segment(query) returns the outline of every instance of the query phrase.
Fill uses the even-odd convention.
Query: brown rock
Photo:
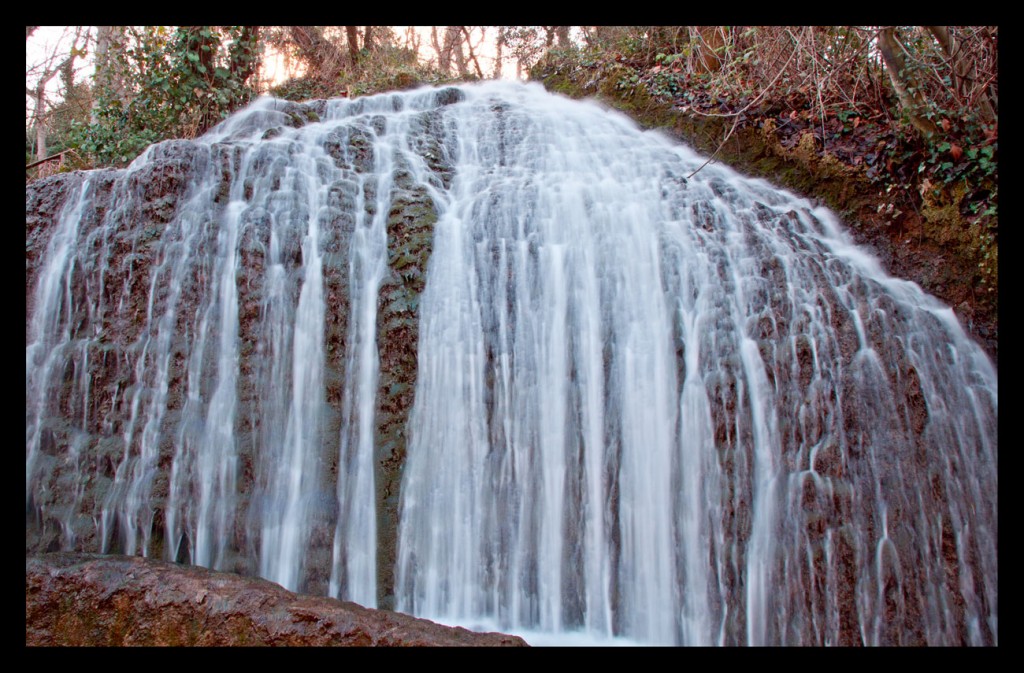
[[[26,557],[26,646],[174,646],[265,646],[526,646],[522,638],[496,633],[475,633],[459,627],[448,627],[400,613],[370,609],[336,599],[297,595],[269,581],[136,557],[60,553]]]

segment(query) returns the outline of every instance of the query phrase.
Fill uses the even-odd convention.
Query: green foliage
[[[403,90],[425,85],[438,85],[453,82],[455,78],[446,76],[439,71],[428,66],[410,62],[406,59],[398,61],[384,61],[380,54],[375,54],[377,60],[376,67],[365,69],[357,73],[349,87],[349,94],[353,96],[367,95],[394,90]]]
[[[880,160],[866,173],[869,179],[888,193],[895,191],[911,192],[915,187],[928,191],[921,196],[926,200],[942,199],[955,191],[961,196],[957,200],[961,226],[979,220],[978,241],[984,255],[985,248],[994,246],[998,215],[998,142],[994,127],[972,129],[970,124],[950,125],[948,129],[926,140],[922,140],[912,133],[895,131],[889,135],[880,153]]]
[[[679,71],[665,70],[659,70],[651,75],[648,87],[653,95],[672,99],[685,95],[687,88],[687,84],[683,75]],[[672,60],[666,59],[669,64]]]
[[[634,91],[640,80],[639,75],[635,72],[624,72],[617,81],[616,88],[622,91],[630,92]]]
[[[121,75],[115,86],[98,78],[95,90],[97,105],[92,123],[78,122],[71,128],[72,143],[96,165],[122,165],[132,160],[152,143],[167,139],[196,137],[252,99],[256,92],[247,82],[260,56],[256,32],[241,26],[213,27],[208,26],[168,28],[160,26],[135,29],[123,49],[110,49],[108,72]]]
[[[956,39],[956,64],[940,49],[935,39],[925,31],[905,28],[898,32],[907,52],[906,64],[900,75],[908,84],[908,91],[922,101],[921,115],[935,124],[939,131],[925,140],[918,140],[903,126],[895,129],[900,142],[893,144],[903,150],[889,153],[889,158],[907,166],[916,166],[916,176],[902,172],[901,179],[910,179],[936,192],[950,192],[955,188],[962,195],[960,211],[965,220],[983,218],[978,234],[983,256],[986,248],[993,245],[997,212],[998,133],[988,92],[994,90],[994,84],[985,85],[983,74],[994,67],[994,57],[991,53],[998,35],[994,30],[950,27],[950,32]]]
[[[92,99],[90,88],[84,83],[74,83],[63,88],[63,96],[59,103],[53,106],[47,118],[48,133],[47,138],[48,154],[55,154],[66,149],[73,147],[74,141],[73,131],[77,125],[87,123]]]
[[[330,97],[332,92],[326,91],[320,79],[312,76],[303,76],[289,79],[270,89],[268,93],[272,97],[299,102]]]
[[[542,28],[538,26],[505,26],[498,28],[501,32],[506,46],[510,53],[528,68],[536,64],[545,51],[545,41],[542,35]]]

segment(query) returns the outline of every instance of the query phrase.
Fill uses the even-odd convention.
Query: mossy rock
[[[924,217],[926,233],[939,244],[962,243],[969,242],[972,238],[961,216],[961,203],[968,188],[962,183],[957,183],[952,186],[935,186],[926,179],[921,187],[922,204],[921,212]]]
[[[388,251],[388,274],[381,286],[378,310],[378,348],[380,355],[380,377],[378,382],[375,447],[378,542],[378,604],[386,609],[394,606],[394,571],[398,538],[399,489],[406,455],[406,429],[414,401],[415,383],[418,365],[418,342],[419,302],[426,283],[426,271],[432,249],[433,229],[438,217],[438,211],[425,186],[414,184],[410,171],[399,168],[395,177],[387,221]]]
[[[313,108],[305,104],[288,101],[279,111],[287,115],[288,119],[286,124],[294,128],[299,128],[309,123],[316,123],[321,121],[319,116]]]
[[[465,95],[462,90],[452,87],[448,87],[439,90],[435,95],[435,100],[438,106],[445,106],[454,104],[465,100]]]

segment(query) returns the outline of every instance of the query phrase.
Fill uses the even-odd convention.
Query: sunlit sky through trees
[[[74,38],[74,27],[64,26],[41,26],[26,40],[26,84],[28,89],[33,89],[43,71],[67,56]],[[260,76],[259,87],[262,93],[289,78],[302,74],[303,66],[297,59],[288,58],[270,45],[265,45]],[[497,27],[488,27],[482,34],[478,26],[472,33],[474,52],[486,76],[492,76],[495,70]],[[436,61],[437,56],[431,44],[431,26],[392,26],[393,31],[399,44],[408,45],[409,39],[415,37],[418,41],[418,56],[421,62]],[[85,57],[75,59],[75,82],[89,80],[93,74],[93,57],[95,34],[95,27],[82,27],[92,31]],[[514,58],[507,49],[502,60],[501,75],[503,79],[515,79],[518,74]],[[61,83],[59,77],[53,77],[46,85],[47,100],[50,105],[60,101]],[[34,98],[27,95],[26,110],[27,126],[32,124]],[[445,27],[437,27],[440,32]]]

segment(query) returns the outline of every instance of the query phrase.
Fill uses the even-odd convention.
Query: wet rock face
[[[378,605],[392,607],[394,600],[394,582],[393,571],[398,540],[399,492],[402,468],[406,459],[408,415],[413,406],[417,367],[419,302],[426,282],[426,270],[431,250],[433,227],[437,219],[435,206],[423,189],[409,191],[398,189],[387,221],[389,241],[388,272],[382,284],[378,310],[378,348],[381,364],[375,441],[379,561],[378,568]]]
[[[67,319],[62,326],[51,325],[48,339],[66,339],[61,363],[50,375],[53,383],[42,402],[41,444],[52,448],[35,466],[45,477],[28,501],[26,551],[56,550],[71,543],[79,549],[100,550],[95,516],[108,494],[124,452],[121,440],[130,412],[126,402],[134,384],[131,362],[140,355],[151,286],[151,269],[157,262],[161,238],[191,180],[206,158],[192,142],[172,141],[153,148],[151,160],[135,171],[108,170],[58,175],[26,186],[26,285],[28,332],[33,330],[40,271],[55,246],[60,247],[58,222],[64,217],[76,218],[74,262],[69,265]],[[184,354],[177,348],[170,367],[178,382],[183,378]],[[166,494],[166,481],[157,482],[157,498]],[[178,395],[173,380],[169,395]]]
[[[61,553],[26,558],[26,646],[516,646],[527,645],[521,638],[497,633],[476,633],[392,612],[362,608],[356,604],[329,598],[298,596],[269,581],[139,558]]]
[[[352,386],[357,377],[352,335],[373,312],[352,305],[352,288],[371,285],[373,222],[388,241],[382,257],[379,317],[382,376],[367,432],[377,435],[378,531],[384,550],[378,562],[379,606],[391,606],[395,530],[406,425],[416,373],[416,319],[437,212],[425,185],[447,186],[453,171],[437,109],[419,111],[410,122],[413,141],[408,156],[387,139],[398,131],[384,118],[397,99],[375,114],[365,110],[326,124],[317,123],[332,114],[327,103],[276,105],[235,117],[212,142],[169,141],[155,146],[128,169],[67,174],[29,184],[26,191],[26,258],[27,340],[34,357],[29,379],[26,522],[26,553],[71,551],[138,554],[271,577],[261,563],[267,527],[278,470],[289,427],[318,428],[307,442],[316,483],[303,484],[306,533],[296,590],[320,595],[336,590],[340,567],[331,554],[340,517],[335,486],[349,467],[339,466],[339,436],[359,420]],[[322,377],[322,394],[310,403],[317,421],[288,424],[293,410],[293,325],[305,287],[321,283],[314,309],[322,311],[322,353],[302,347]],[[219,334],[229,334],[227,359],[238,367],[224,389],[234,390],[234,404],[208,411],[232,368],[219,366],[226,351]],[[196,520],[218,517],[213,553],[201,553]],[[218,468],[194,457],[193,453],[227,446]],[[220,488],[223,513],[198,501]],[[233,415],[215,440],[212,420],[218,413]],[[315,218],[318,235],[315,256],[304,237]],[[441,94],[438,107],[456,102],[463,94],[455,89]],[[234,265],[223,255],[228,246],[235,252]],[[212,489],[203,479],[217,473]],[[41,330],[37,313],[50,322]],[[234,274],[233,302],[227,298]],[[41,293],[43,281],[56,289]]]
[[[77,176],[72,174],[58,174],[26,185],[26,285],[27,314],[32,315],[34,307],[33,303],[37,272],[53,231],[52,225],[63,209]],[[108,196],[116,171],[110,170],[97,174],[102,176],[102,193]]]

